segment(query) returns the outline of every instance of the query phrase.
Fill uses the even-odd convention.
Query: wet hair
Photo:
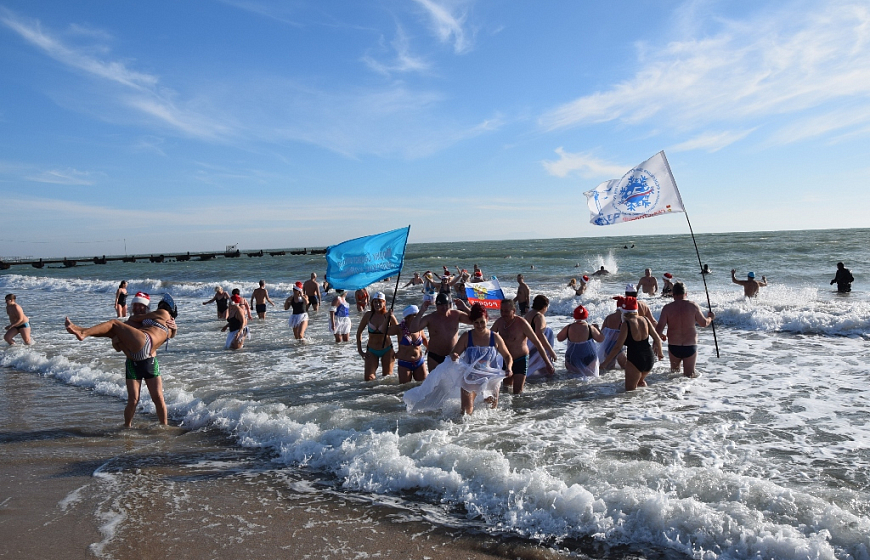
[[[126,286],[127,284],[127,282],[125,281],[121,281],[120,285],[119,283],[119,288],[122,288]]]
[[[472,322],[477,320],[482,317],[488,318],[488,314],[485,308],[479,303],[475,303],[471,308],[469,313],[469,317]]]
[[[169,304],[166,300],[163,300],[157,304],[157,309],[163,309],[167,311],[173,319],[177,318],[178,314],[177,307]]]
[[[236,288],[231,291],[232,295],[240,295],[240,289]]]
[[[262,287],[265,285],[265,281],[264,280],[260,280],[259,282],[259,286]]]
[[[677,282],[673,284],[672,293],[675,295],[685,295],[686,293],[685,287],[683,283],[681,282]]]
[[[549,300],[546,296],[542,295],[537,295],[534,299],[532,304],[532,308],[537,311],[540,311],[549,305]]]
[[[5,301],[15,301],[16,297],[14,294],[7,294],[5,297]]]

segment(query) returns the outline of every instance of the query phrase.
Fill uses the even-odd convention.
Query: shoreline
[[[4,368],[0,375],[0,442],[4,451],[0,469],[0,557],[23,559],[63,556],[67,558],[191,558],[282,557],[290,553],[295,557],[341,558],[370,557],[393,559],[426,558],[434,560],[517,558],[533,560],[565,557],[564,553],[510,536],[501,538],[449,527],[427,520],[424,515],[362,497],[340,494],[292,469],[276,468],[265,452],[237,447],[227,436],[211,431],[186,431],[177,427],[160,428],[151,414],[137,413],[133,429],[121,429],[123,401],[110,399],[33,374]]]

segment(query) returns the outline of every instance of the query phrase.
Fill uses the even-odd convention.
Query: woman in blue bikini
[[[372,296],[371,305],[371,310],[366,312],[361,319],[356,335],[358,352],[365,360],[364,379],[369,382],[375,379],[378,366],[380,363],[383,376],[392,375],[395,359],[395,355],[389,333],[389,327],[397,325],[398,321],[392,313],[388,313],[386,306],[386,298],[384,292],[378,292]],[[365,351],[363,351],[361,337],[364,329],[368,329],[368,339]]]
[[[412,380],[423,381],[428,374],[424,347],[428,349],[428,341],[422,331],[412,332],[409,327],[413,322],[419,312],[419,308],[415,305],[409,305],[403,312],[403,320],[400,324],[390,328],[390,334],[398,336],[399,346],[397,354],[399,384],[406,383]]]

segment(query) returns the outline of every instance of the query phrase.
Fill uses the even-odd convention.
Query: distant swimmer
[[[411,279],[402,287],[414,286],[423,284],[423,280],[420,276],[419,272],[414,272],[413,275],[412,279]]]
[[[645,295],[653,296],[658,292],[658,284],[656,279],[652,274],[651,268],[647,268],[644,272],[644,276],[639,280],[636,286],[637,291],[642,291]]]
[[[523,274],[519,274],[517,277],[518,287],[516,296],[514,300],[519,310],[519,315],[525,315],[528,310],[530,299],[530,291],[529,286],[525,283]]]
[[[665,305],[662,309],[656,330],[661,336],[667,329],[668,351],[672,371],[678,372],[682,363],[684,377],[694,377],[697,354],[697,332],[695,325],[706,327],[710,325],[716,316],[711,312],[704,316],[698,304],[686,299],[686,290],[683,282],[676,282],[673,288],[674,301]]]
[[[844,263],[838,261],[836,276],[830,283],[832,285],[836,282],[838,292],[843,293],[851,292],[851,285],[854,279],[849,269],[845,268]]]
[[[762,276],[761,282],[755,280],[755,273],[751,271],[747,273],[747,280],[737,280],[735,276],[736,269],[731,269],[732,283],[743,285],[745,297],[754,297],[758,294],[760,287],[764,287],[768,285],[765,276]]]
[[[593,273],[591,276],[598,276],[607,275],[611,273],[607,270],[606,270],[604,266],[601,266],[599,270]]]
[[[235,295],[231,297],[228,311],[227,324],[221,329],[221,333],[229,330],[225,343],[225,349],[229,349],[236,350],[241,349],[244,345],[245,338],[248,334],[247,317],[242,304],[242,299],[240,295]]]
[[[575,285],[575,295],[582,295],[586,292],[590,279],[588,275],[583,275],[580,279],[579,284]]]
[[[211,299],[203,303],[204,306],[212,303],[216,303],[217,309],[217,318],[225,320],[227,317],[227,312],[230,295],[223,290],[221,286],[215,286],[215,296]]]
[[[273,306],[274,306],[274,302],[269,297],[268,292],[265,287],[265,280],[259,280],[259,287],[254,290],[251,297],[250,304],[254,306],[259,319],[265,319],[266,315],[266,302]]]
[[[5,327],[6,331],[3,339],[10,345],[15,345],[13,338],[19,334],[26,345],[31,345],[33,342],[31,338],[31,328],[29,319],[24,313],[22,308],[16,301],[16,297],[13,293],[5,296],[7,314],[11,323]]]
[[[115,294],[114,307],[116,311],[116,316],[119,318],[125,318],[127,314],[127,306],[126,302],[127,294],[127,282],[122,280]]]
[[[662,276],[663,284],[661,296],[664,297],[673,297],[673,289],[674,285],[673,280],[673,275],[670,273],[666,273]]]
[[[702,269],[700,273],[703,274],[708,274],[712,273],[712,271],[708,266],[707,264],[703,264]]]
[[[318,311],[320,300],[320,287],[317,281],[317,275],[311,272],[310,279],[303,284],[303,293],[307,296],[306,311],[312,307],[314,312]]]

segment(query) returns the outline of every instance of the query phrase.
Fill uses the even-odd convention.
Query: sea
[[[502,394],[496,410],[481,408],[463,418],[458,409],[426,414],[408,414],[401,397],[415,383],[399,385],[395,376],[364,382],[363,363],[354,343],[336,344],[328,330],[326,310],[312,313],[305,341],[294,340],[283,305],[295,282],[326,273],[323,254],[155,263],[127,263],[39,269],[17,266],[0,273],[0,292],[14,293],[30,318],[35,345],[17,345],[0,351],[1,372],[42,377],[64,390],[91,393],[94,407],[117,406],[125,401],[124,358],[104,339],[77,340],[63,329],[64,316],[86,326],[114,318],[113,296],[121,280],[127,280],[129,293],[171,294],[178,305],[178,336],[158,352],[171,425],[222,437],[228,448],[259,450],[274,470],[325,481],[323,490],[387,501],[438,524],[537,543],[570,556],[612,557],[615,550],[647,558],[870,559],[870,229],[701,234],[696,236],[701,261],[712,269],[704,284],[692,236],[674,235],[409,244],[401,277],[370,287],[395,297],[395,311],[423,302],[419,287],[403,287],[413,272],[479,265],[486,277],[497,276],[508,296],[516,293],[516,275],[522,272],[533,293],[549,297],[548,323],[556,331],[570,322],[573,309],[582,302],[597,323],[616,308],[613,299],[650,268],[658,279],[667,271],[687,286],[689,298],[716,312],[715,329],[700,329],[698,376],[690,379],[670,371],[666,360],[656,364],[645,388],[625,393],[621,371],[611,371],[589,382],[566,372],[563,343],[556,343],[557,373],[553,378],[531,379],[523,395]],[[262,278],[274,302],[265,320],[251,321],[251,337],[242,351],[227,351],[214,304],[204,305],[218,285],[248,297]],[[743,279],[749,270],[768,279],[757,298],[747,299],[730,278],[731,268]],[[852,293],[839,294],[830,283],[841,260],[856,277]],[[144,390],[134,429],[154,430],[154,407]],[[603,267],[611,274],[593,279],[586,294],[577,297],[566,283]],[[109,541],[124,523],[104,504],[104,534]],[[645,297],[655,316],[669,300]],[[272,477],[276,487],[298,478]],[[62,402],[56,406],[57,420],[66,414]],[[353,334],[360,317],[352,310]]]

